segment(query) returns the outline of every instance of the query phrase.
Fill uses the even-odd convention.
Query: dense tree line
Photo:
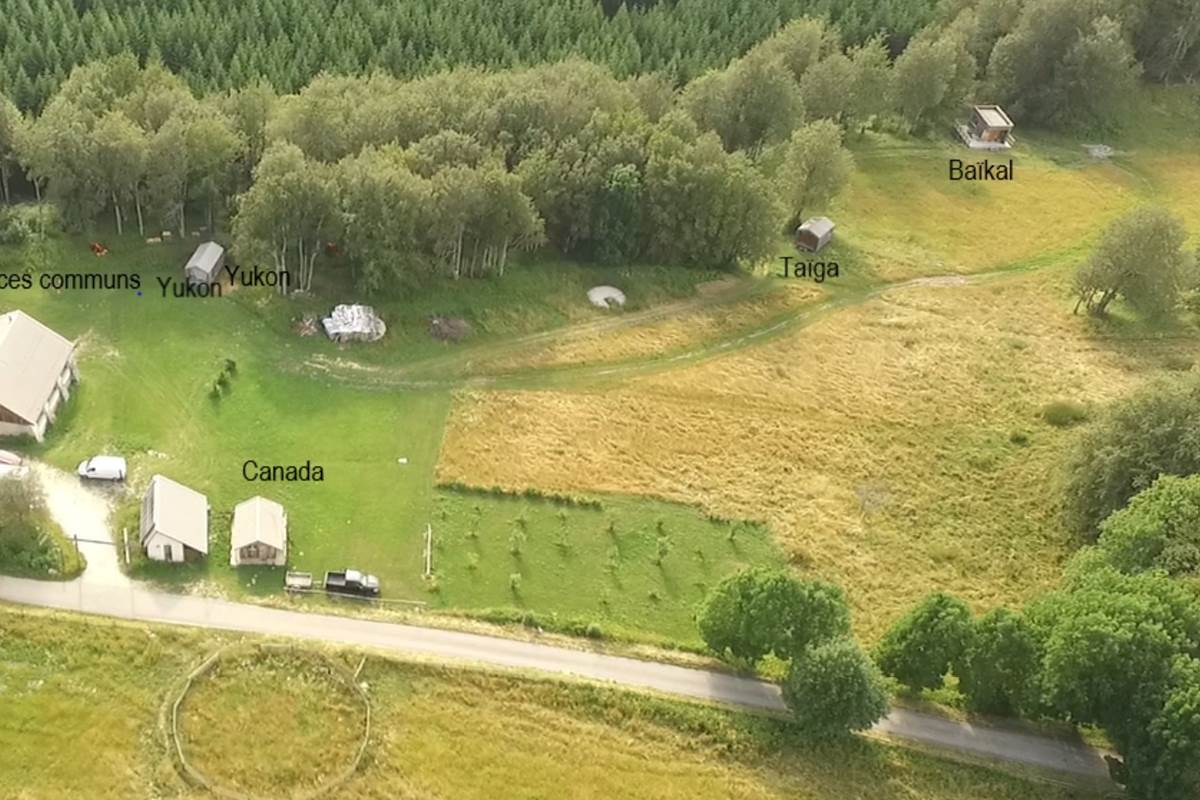
[[[804,15],[829,16],[856,44],[885,31],[895,52],[933,16],[934,0],[694,0],[625,3],[591,0],[457,0],[449,14],[445,2],[426,0],[386,3],[375,0],[182,0],[170,3],[140,0],[0,0],[0,88],[23,109],[40,109],[75,66],[121,53],[131,52],[143,63],[159,59],[198,92],[209,93],[240,88],[260,78],[281,93],[295,92],[320,73],[363,74],[379,70],[398,77],[414,77],[458,66],[501,68],[557,61],[575,55],[610,67],[619,77],[660,71],[678,85],[710,68],[723,66],[788,21]]]
[[[364,75],[320,74],[297,92],[281,95],[265,80],[199,94],[164,63],[129,53],[76,67],[37,114],[0,95],[0,194],[9,199],[16,182],[56,202],[66,223],[78,228],[109,212],[118,230],[135,224],[140,232],[175,230],[182,235],[199,219],[209,229],[232,222],[236,255],[289,274],[292,288],[310,289],[323,252],[335,243],[363,291],[396,290],[433,273],[459,278],[503,272],[513,250],[547,242],[566,256],[607,261],[652,260],[716,268],[760,261],[774,249],[777,236],[827,204],[847,180],[852,162],[841,141],[871,126],[936,131],[960,115],[977,88],[995,83],[998,53],[1024,35],[1021,20],[1053,0],[1012,0],[1005,15],[989,0],[963,1],[958,11],[919,32],[893,62],[887,41],[877,36],[856,43],[825,19],[803,18],[790,22],[721,69],[709,69],[681,88],[657,73],[622,78],[608,67],[578,58],[533,67],[501,70],[456,68],[406,80],[381,71]],[[1102,13],[1118,0],[1096,0],[1085,7],[1121,53],[1098,49],[1092,55],[1117,70],[1093,70],[1117,92],[1128,78],[1135,22]],[[1086,106],[1099,98],[1095,85],[1066,77],[1066,89],[1046,107]],[[1055,7],[1076,31],[1084,14]]]
[[[67,224],[82,229],[100,214],[110,214],[118,231],[133,225],[143,236],[170,229],[184,236],[195,223],[211,229],[230,220],[236,256],[289,274],[291,288],[310,289],[323,252],[334,242],[363,291],[396,290],[434,273],[456,278],[503,273],[513,250],[548,242],[566,256],[614,262],[648,260],[712,267],[760,262],[801,212],[823,207],[848,178],[850,161],[842,145],[842,105],[826,104],[827,118],[813,120],[799,106],[771,129],[731,142],[665,80],[652,76],[619,79],[603,67],[577,59],[532,68],[490,72],[462,68],[407,81],[382,74],[365,77],[321,75],[296,94],[279,96],[263,83],[197,98],[180,78],[158,63],[143,68],[128,54],[76,68],[39,115],[21,114],[14,104],[0,101],[0,175],[8,197],[13,178],[25,178],[24,189],[55,202]],[[764,60],[799,98],[804,84],[784,66],[787,48]],[[740,70],[740,63],[710,77],[719,81]],[[831,36],[822,24],[804,21],[792,27],[815,26],[822,36]],[[876,101],[861,124],[887,109]],[[835,38],[825,60],[842,54]]]

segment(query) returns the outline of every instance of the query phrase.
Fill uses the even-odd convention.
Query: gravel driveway
[[[90,584],[116,585],[125,586],[131,582],[120,569],[116,544],[110,529],[110,516],[123,485],[89,484],[72,474],[63,472],[43,464],[34,464],[31,470],[42,486],[50,514],[69,539],[77,539],[79,548],[87,562],[86,570],[77,580]]]

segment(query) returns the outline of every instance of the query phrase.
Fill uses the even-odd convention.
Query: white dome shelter
[[[626,300],[626,295],[620,290],[611,286],[598,286],[588,290],[587,294],[589,302],[594,306],[604,309],[619,309],[625,306]]]

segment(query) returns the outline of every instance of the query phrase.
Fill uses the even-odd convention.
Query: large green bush
[[[971,639],[972,629],[971,613],[965,603],[947,594],[938,592],[927,597],[887,631],[879,645],[876,656],[881,670],[915,691],[942,687],[945,675],[963,658]]]
[[[741,572],[726,578],[711,591],[700,607],[698,621],[701,636],[709,647],[717,654],[752,664],[770,653],[784,660],[797,657],[812,645],[849,633],[849,611],[841,588],[816,580],[799,580],[783,572],[759,568]]]
[[[887,713],[889,700],[883,679],[875,665],[854,641],[848,638],[839,638],[813,647],[793,661],[782,688],[783,698],[796,715],[797,723],[806,733],[815,737],[834,737],[870,728]]]
[[[1086,429],[1078,439],[1068,458],[1065,473],[1065,504],[1068,517],[1075,529],[1093,539],[1098,533],[1101,521],[1125,505],[1136,494],[1148,488],[1162,475],[1186,476],[1200,472],[1200,378],[1189,377],[1181,380],[1158,383],[1111,407],[1101,420]]]

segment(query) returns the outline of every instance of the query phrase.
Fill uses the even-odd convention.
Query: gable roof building
[[[70,386],[77,377],[74,360],[75,344],[21,311],[15,310],[0,316],[0,435],[28,435],[40,440],[55,417],[60,403],[69,396]]]
[[[205,496],[162,475],[154,475],[141,505],[140,540],[143,548],[152,560],[184,562],[187,549],[203,555],[208,554],[208,520],[209,504]]]
[[[287,562],[287,515],[283,506],[276,502],[257,496],[235,506],[232,526],[230,562],[233,567],[242,564],[260,564],[282,566]]]
[[[219,280],[219,273],[224,264],[225,258],[225,252],[222,246],[212,241],[207,241],[198,246],[185,266],[185,276],[189,283],[203,283],[210,284]]]

